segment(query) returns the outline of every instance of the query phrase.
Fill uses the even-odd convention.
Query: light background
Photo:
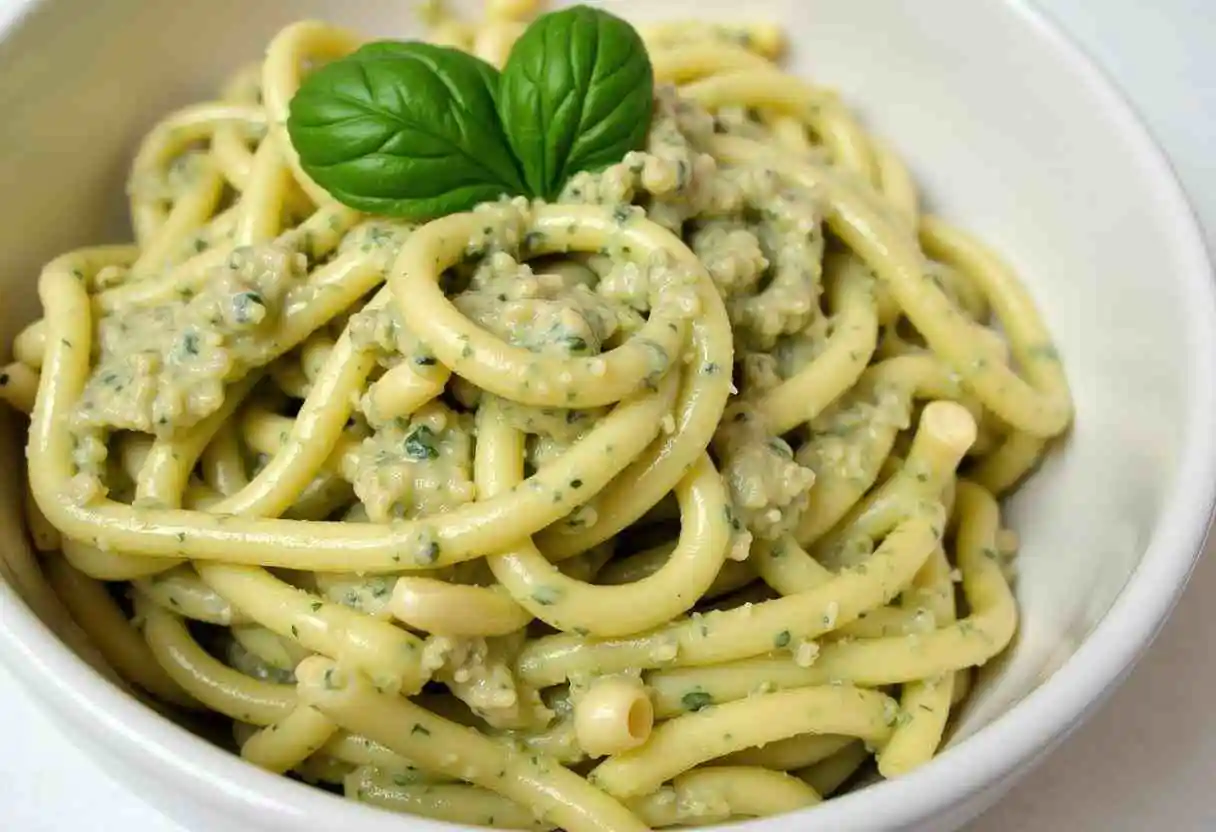
[[[1174,832],[1216,828],[1216,723],[1209,703],[1216,684],[1216,664],[1210,651],[1216,640],[1216,572],[1216,545],[1210,545],[1177,612],[1127,683],[1081,731],[967,832],[1168,830]],[[1216,251],[1216,69],[1216,3],[1211,0],[1040,0],[1040,4],[1098,60],[1132,99],[1172,159],[1207,230],[1208,245]],[[0,667],[0,721],[4,750],[0,755],[0,829],[16,832],[80,832],[86,830],[137,832],[183,832],[80,754],[18,689],[10,674]],[[1,19],[18,0],[0,0]]]

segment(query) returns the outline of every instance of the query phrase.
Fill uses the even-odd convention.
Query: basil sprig
[[[554,199],[567,179],[578,171],[603,169],[644,143],[653,107],[653,71],[641,39],[629,24],[603,11],[577,6],[537,18],[515,44],[502,75],[482,60],[454,49],[417,42],[373,42],[309,75],[291,101],[287,129],[305,171],[338,201],[364,212],[421,220],[469,209],[477,203],[513,194]]]
[[[641,38],[629,24],[609,14],[583,6],[538,18],[518,39],[503,70],[499,98],[505,131],[532,193],[550,199],[557,196],[566,180],[577,171],[600,169],[621,160],[624,154],[643,145],[653,110],[653,70]]]
[[[370,43],[346,58],[327,65],[306,79],[291,102],[287,129],[307,174],[345,205],[370,213],[419,218],[450,213],[506,193],[519,193],[522,187],[521,173],[507,145],[496,109],[497,70],[478,59],[453,49],[424,43]]]

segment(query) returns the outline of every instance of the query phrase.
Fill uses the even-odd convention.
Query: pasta
[[[781,73],[782,31],[768,24],[669,23],[641,31],[657,83],[644,147],[570,175],[552,199],[504,198],[418,222],[374,216],[337,201],[287,128],[291,102],[312,71],[355,51],[363,40],[331,25],[305,20],[278,33],[261,65],[238,71],[216,101],[185,107],[156,125],[136,152],[128,187],[134,243],[78,249],[48,263],[37,284],[45,315],[16,337],[0,396],[30,417],[26,522],[48,584],[121,680],[173,713],[210,711],[232,721],[233,748],[248,762],[385,808],[469,825],[610,832],[719,822],[809,808],[845,785],[869,760],[883,778],[911,771],[937,753],[978,669],[1009,646],[1018,623],[1009,574],[1018,536],[1002,526],[998,500],[1028,475],[1073,419],[1064,371],[1030,296],[1000,256],[922,206],[913,177],[889,142],[868,134],[834,93]],[[484,21],[471,24],[430,8],[430,38],[502,67],[538,10],[536,0],[487,0]]]
[[[609,677],[596,681],[580,698],[575,705],[574,714],[576,738],[581,749],[591,756],[607,756],[623,752],[642,745],[649,739],[653,723],[653,709],[649,698],[639,679],[628,680]]]

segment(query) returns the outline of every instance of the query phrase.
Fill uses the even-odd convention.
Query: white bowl
[[[1058,340],[1077,402],[1076,431],[1008,508],[1023,541],[1018,588],[1023,625],[1014,651],[986,674],[945,754],[908,777],[867,787],[803,814],[747,823],[738,829],[952,830],[989,805],[1103,701],[1149,643],[1182,589],[1202,543],[1216,491],[1216,309],[1208,262],[1187,205],[1165,161],[1125,102],[1084,56],[1040,15],[1017,0],[906,2],[902,0],[753,0],[746,11],[784,23],[796,44],[797,68],[838,89],[910,162],[933,207],[990,240],[1022,271]],[[50,0],[25,4],[26,17],[0,25],[0,178],[7,196],[0,204],[0,275],[6,301],[0,309],[0,344],[37,313],[33,281],[41,263],[66,248],[125,236],[122,177],[136,138],[170,107],[207,96],[233,67],[257,56],[277,26],[303,16],[327,16],[380,35],[408,35],[407,4],[368,0],[177,0],[169,2]],[[63,616],[23,572],[30,560],[20,532],[18,465],[0,473],[0,563],[45,621],[39,619],[11,587],[0,585],[0,656],[82,747],[145,797],[192,828],[401,830],[451,827],[380,813],[266,774],[188,734],[111,687],[54,636]],[[605,4],[640,17],[738,15],[736,2],[625,2]],[[19,454],[17,424],[2,436],[12,460]]]

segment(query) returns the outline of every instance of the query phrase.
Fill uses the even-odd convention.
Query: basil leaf
[[[479,59],[453,49],[421,43],[370,43],[351,55],[324,66],[306,78],[291,102],[287,128],[304,170],[340,202],[365,212],[422,220],[469,209],[478,203],[524,192],[523,182],[498,118],[496,106],[497,70]]]
[[[492,98],[496,98],[499,81],[499,72],[495,67],[485,61],[460,50],[418,42],[384,41],[377,41],[362,45],[353,55],[362,58],[390,57],[401,56],[407,57],[432,50],[447,55],[454,54],[460,56],[457,60],[475,71],[480,77],[480,84],[488,90]],[[465,82],[468,77],[457,77],[456,82]]]
[[[534,21],[515,44],[502,73],[498,104],[510,145],[521,164],[528,187],[536,195],[554,199],[569,176],[582,170],[594,171],[620,161],[626,153],[644,145],[653,112],[653,70],[641,37],[628,23],[608,13],[583,6],[577,6],[543,16]]]

